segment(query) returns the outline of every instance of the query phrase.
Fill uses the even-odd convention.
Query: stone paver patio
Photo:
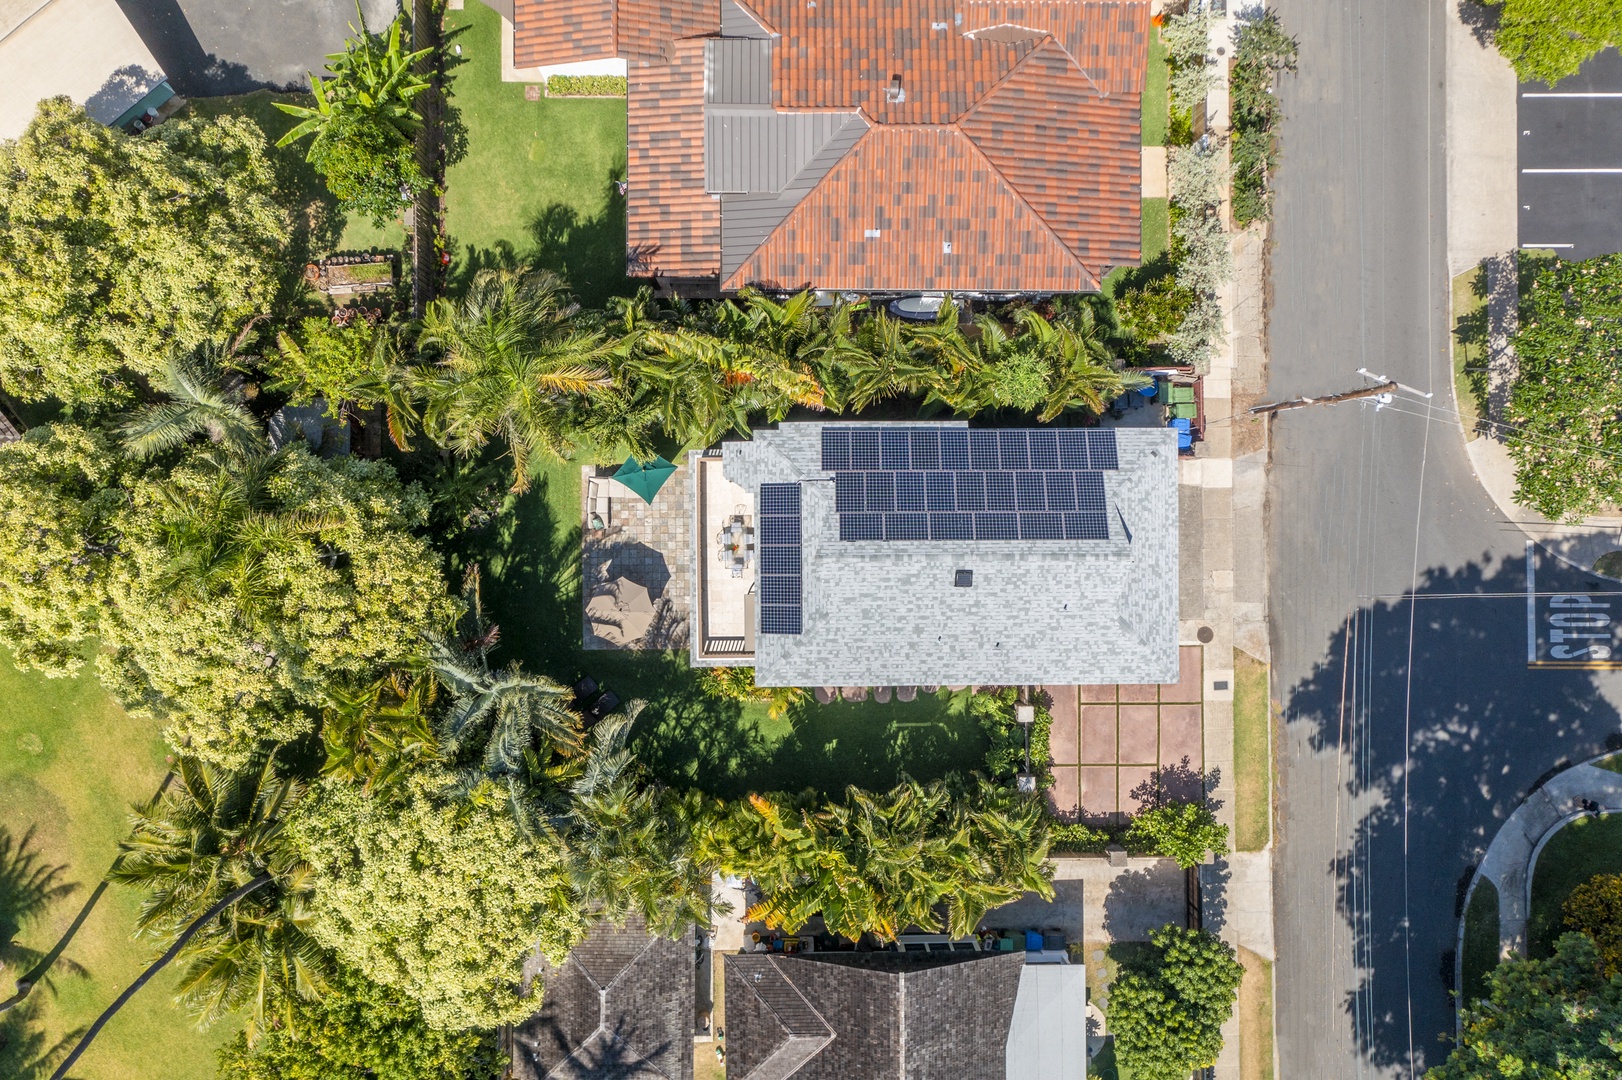
[[[1048,793],[1053,812],[1065,820],[1114,821],[1139,809],[1141,799],[1133,793],[1159,776],[1180,797],[1195,797],[1203,791],[1200,774],[1203,770],[1202,646],[1181,647],[1179,681],[1170,685],[1044,686],[1053,700],[1050,738],[1053,784]]]
[[[660,489],[651,505],[634,495],[612,498],[603,529],[591,528],[595,508],[589,496],[591,484],[603,482],[592,467],[582,467],[582,489],[583,605],[589,601],[596,587],[621,576],[646,587],[655,605],[655,618],[647,635],[628,646],[634,649],[686,648],[691,597],[693,493],[689,468],[679,467]],[[582,618],[585,649],[612,649],[618,647],[592,634],[589,620]]]

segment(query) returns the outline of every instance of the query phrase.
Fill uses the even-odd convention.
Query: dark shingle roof
[[[839,953],[786,956],[748,954],[725,958],[729,1073],[736,1080],[931,1080],[1003,1080],[1006,1039],[1024,958],[1019,954],[981,954],[934,958]],[[819,1039],[813,1034],[820,1025],[829,1034]],[[785,1024],[784,1013],[796,1018]]]
[[[513,1060],[515,1080],[692,1080],[695,995],[693,935],[674,941],[647,935],[638,919],[623,927],[598,923],[560,969],[544,965],[538,977],[542,996],[541,1011],[515,1030]]]

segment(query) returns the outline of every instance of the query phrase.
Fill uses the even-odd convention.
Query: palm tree
[[[1064,320],[1052,323],[1034,310],[1026,309],[1019,312],[1020,343],[1045,361],[1051,374],[1050,390],[1039,419],[1047,423],[1069,408],[1081,405],[1096,414],[1102,414],[1113,400],[1125,392],[1148,384],[1151,380],[1144,376],[1123,372],[1119,361],[1110,357],[1091,307],[1083,306]]]
[[[267,442],[253,414],[246,408],[238,391],[224,387],[220,374],[226,354],[218,348],[206,346],[188,355],[171,357],[158,381],[170,401],[147,406],[130,418],[118,429],[126,448],[137,457],[148,458],[177,447],[202,434],[231,454],[246,456],[264,451]]]
[[[571,451],[579,414],[597,397],[611,395],[612,383],[606,363],[612,348],[601,329],[586,324],[554,274],[536,271],[485,270],[476,275],[466,297],[457,302],[444,298],[431,303],[425,317],[418,347],[441,354],[439,362],[419,371],[418,388],[424,400],[423,427],[438,443],[466,456],[475,453],[494,437],[505,440],[515,469],[514,491],[528,490],[530,459],[540,449],[564,456]]]
[[[319,138],[338,122],[358,122],[389,133],[400,145],[409,144],[423,125],[412,101],[429,87],[428,79],[414,71],[417,62],[433,50],[405,51],[402,37],[408,21],[403,12],[396,17],[385,36],[371,34],[358,1],[359,35],[346,41],[346,52],[327,55],[330,79],[309,75],[316,107],[276,102],[277,109],[302,119],[276,143],[278,149],[314,133]]]
[[[397,787],[412,769],[439,759],[439,747],[429,715],[437,697],[438,683],[427,671],[397,670],[359,689],[328,688],[321,730],[327,754],[323,772],[361,783],[368,794],[384,795]]]
[[[293,998],[313,999],[324,989],[330,961],[308,932],[307,902],[314,886],[308,870],[294,856],[284,838],[284,820],[302,792],[298,781],[278,775],[273,754],[262,754],[241,772],[233,773],[194,758],[182,757],[174,767],[178,785],[154,804],[135,808],[131,836],[120,844],[120,858],[108,878],[148,892],[137,914],[137,932],[174,941],[101,1015],[58,1068],[52,1080],[60,1080],[114,1014],[159,971],[179,956],[192,961],[182,980],[182,998],[207,1024],[225,1011],[251,1004],[247,1024],[250,1039],[268,1021],[291,1023]]]
[[[370,333],[342,363],[320,365],[326,378],[320,387],[306,386],[296,378],[280,379],[269,384],[271,389],[324,393],[329,399],[329,407],[335,416],[348,408],[360,413],[381,410],[391,441],[401,450],[410,450],[410,438],[418,421],[410,372],[403,360],[394,329],[386,324],[370,328]],[[277,338],[278,349],[293,370],[307,372],[318,366],[293,337],[284,331]],[[361,417],[362,422],[371,425],[372,420]]]

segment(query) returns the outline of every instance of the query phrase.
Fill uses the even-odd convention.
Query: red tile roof
[[[673,42],[670,63],[632,69],[628,95],[627,240],[629,273],[642,276],[704,277],[720,273],[720,203],[706,192],[703,148],[705,59],[703,39]]]
[[[722,287],[731,290],[752,283],[791,290],[809,285],[836,290],[902,289],[1071,292],[1097,289],[1097,280],[963,133],[949,126],[887,125],[872,128]]]
[[[515,7],[514,64],[518,69],[613,57],[648,63],[667,63],[674,40],[716,33],[720,25],[720,0],[517,0]]]
[[[857,290],[1073,291],[1095,288],[1104,268],[1139,260],[1141,177],[1139,110],[1147,57],[1149,0],[747,0],[750,13],[779,36],[772,47],[772,101],[778,110],[859,108],[873,127],[721,285],[729,290],[750,283]],[[518,66],[611,54],[630,59],[628,245],[632,273],[681,277],[719,274],[721,203],[704,191],[704,38],[720,31],[720,0],[518,0]]]

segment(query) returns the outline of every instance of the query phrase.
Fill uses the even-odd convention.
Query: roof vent
[[[957,569],[954,574],[954,587],[963,588],[969,588],[973,586],[973,573],[972,569]]]
[[[890,103],[895,104],[904,103],[906,99],[906,94],[902,84],[902,78],[900,74],[893,74],[886,92],[886,100]]]
[[[878,229],[866,229],[864,232],[864,239],[876,239],[880,238],[882,234],[882,230]]]

